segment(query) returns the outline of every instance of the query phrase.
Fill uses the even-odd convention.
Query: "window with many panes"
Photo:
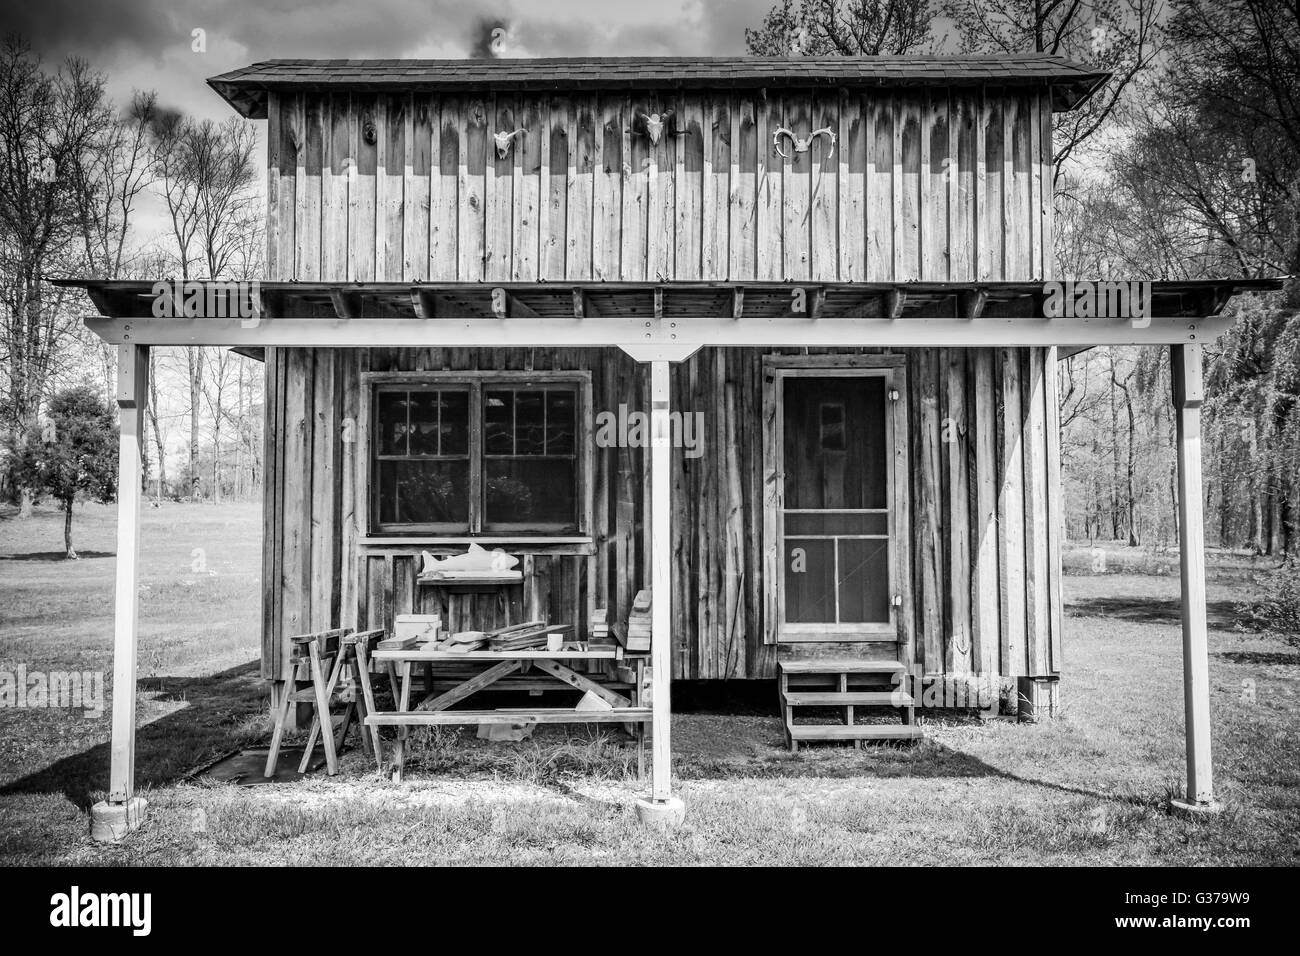
[[[582,382],[552,379],[544,382],[487,377],[424,383],[382,383],[375,386],[372,405],[372,527],[376,530],[434,533],[577,533],[580,529],[585,492],[577,426],[584,412]]]

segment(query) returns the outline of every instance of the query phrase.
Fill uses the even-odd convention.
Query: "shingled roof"
[[[267,91],[463,91],[470,88],[500,91],[535,91],[663,89],[843,88],[929,86],[1049,87],[1054,111],[1073,110],[1109,78],[1109,74],[1049,54],[1008,56],[747,57],[661,57],[405,60],[270,60],[210,78],[207,83],[246,118],[266,118]]]

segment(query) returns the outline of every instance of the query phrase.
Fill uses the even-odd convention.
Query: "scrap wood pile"
[[[428,649],[458,653],[467,653],[480,650],[507,651],[542,649],[546,647],[549,634],[569,631],[570,625],[548,625],[546,621],[537,620],[514,625],[490,631],[465,631],[453,633],[438,641],[427,644]]]

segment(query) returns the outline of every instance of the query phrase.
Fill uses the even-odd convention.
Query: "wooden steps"
[[[796,753],[800,743],[817,741],[852,742],[856,748],[865,740],[914,740],[924,736],[915,718],[915,702],[905,685],[906,667],[900,662],[845,659],[805,659],[778,662],[780,700],[788,746]],[[840,720],[833,722],[795,722],[802,708],[834,709],[839,711]],[[863,708],[873,709],[873,716],[896,716],[898,721],[858,723]]]

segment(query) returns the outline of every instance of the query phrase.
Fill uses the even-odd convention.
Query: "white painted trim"
[[[980,318],[808,318],[804,317],[720,319],[710,318],[547,318],[331,319],[265,318],[252,325],[237,319],[112,319],[95,316],[85,318],[87,327],[106,342],[158,345],[249,347],[549,347],[619,347],[637,357],[648,356],[656,361],[677,361],[703,346],[762,347],[996,347],[1193,344],[1213,339],[1229,329],[1231,320],[1223,316],[1203,318],[1153,318],[1145,328],[1118,319]]]

